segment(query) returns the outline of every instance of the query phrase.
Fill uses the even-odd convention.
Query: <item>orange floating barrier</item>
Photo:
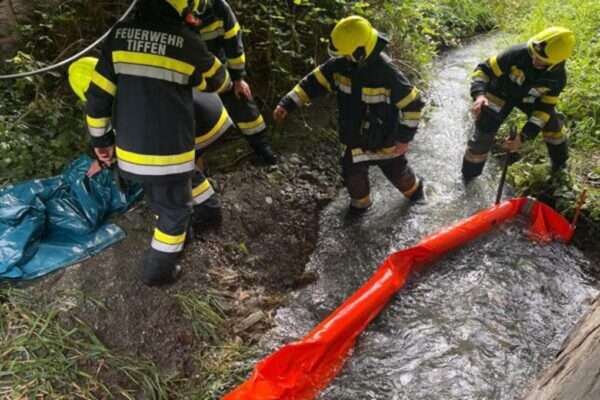
[[[300,341],[286,345],[257,364],[250,378],[222,399],[227,400],[312,400],[339,372],[358,336],[388,303],[392,296],[402,288],[413,271],[428,265],[448,252],[487,232],[496,226],[521,214],[530,217],[529,233],[533,238],[544,241],[555,240],[570,241],[575,231],[567,220],[547,205],[530,198],[516,198],[498,204],[424,239],[416,245],[388,256],[383,263],[367,282],[330,315]]]

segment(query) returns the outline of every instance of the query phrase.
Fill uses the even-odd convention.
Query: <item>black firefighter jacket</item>
[[[349,148],[354,162],[377,160],[395,157],[392,150],[397,143],[409,143],[416,133],[424,104],[418,90],[412,86],[387,55],[383,51],[387,44],[387,39],[380,38],[372,54],[360,65],[341,57],[331,58],[302,79],[279,103],[283,107],[290,112],[299,107],[303,106],[318,96],[331,92],[336,92],[338,107],[338,129],[341,142]]]
[[[242,38],[242,33],[240,25],[230,5],[224,0],[213,0],[207,10],[200,18],[200,24],[197,29],[201,37],[207,45],[209,50],[218,57],[225,63],[233,80],[238,80],[242,78],[246,75],[245,64],[246,60]]]
[[[207,50],[206,46],[197,35],[179,20],[168,18],[136,18],[131,21],[118,24],[104,43],[101,55],[87,92],[86,119],[93,147],[103,147],[113,144],[115,140],[109,127],[111,123],[116,133],[116,154],[119,168],[125,177],[135,180],[151,182],[187,178],[194,168],[194,140],[195,136],[192,91],[194,87],[204,91],[222,91],[228,89],[231,82],[228,73],[219,60]]]
[[[523,128],[525,138],[535,137],[545,126],[554,112],[560,94],[566,85],[567,77],[564,62],[547,69],[541,70],[535,68],[526,43],[513,46],[496,56],[491,57],[477,66],[472,76],[471,87],[471,95],[473,99],[485,93],[490,101],[489,107],[498,113],[506,104],[511,105],[525,104],[533,108],[528,121]]]

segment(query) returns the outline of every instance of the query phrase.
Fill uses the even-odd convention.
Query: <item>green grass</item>
[[[0,398],[14,399],[27,398],[74,399],[94,399],[118,396],[133,400],[140,391],[148,399],[161,399],[166,397],[168,382],[161,378],[157,369],[152,363],[115,354],[105,347],[86,324],[69,313],[70,304],[68,298],[60,298],[43,305],[32,304],[27,291],[15,289],[0,289]]]
[[[215,343],[222,341],[225,330],[225,314],[221,305],[218,297],[209,294],[202,296],[196,295],[192,293],[181,293],[175,295],[185,317],[191,321],[192,327],[194,334],[197,338]]]
[[[258,356],[256,350],[249,346],[235,340],[229,340],[219,345],[206,348],[205,351],[196,356],[196,363],[199,368],[199,372],[196,377],[183,383],[182,387],[177,394],[178,398],[186,398],[197,400],[214,400],[219,399],[228,392],[244,381],[252,369]]]

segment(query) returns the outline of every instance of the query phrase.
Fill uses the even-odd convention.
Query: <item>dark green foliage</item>
[[[413,78],[420,77],[438,48],[456,44],[461,37],[467,36],[493,24],[489,7],[484,0],[438,0],[433,2],[386,0],[367,1],[345,0],[304,0],[258,1],[231,0],[244,30],[252,86],[266,114],[278,100],[297,80],[327,58],[326,50],[329,31],[337,19],[352,14],[363,14],[370,18],[376,27],[388,35],[394,43],[394,51],[402,57],[401,65]],[[14,81],[0,81],[2,101],[0,108],[0,185],[33,177],[47,176],[59,172],[70,158],[87,149],[87,142],[80,105],[66,84],[66,67],[52,73]],[[91,2],[83,0],[37,2],[25,21],[20,21],[20,53],[0,68],[0,73],[30,70],[66,57],[83,48],[106,30],[129,4],[126,0],[110,2]]]

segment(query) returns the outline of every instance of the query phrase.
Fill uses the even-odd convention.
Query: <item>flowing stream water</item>
[[[576,249],[560,243],[543,245],[530,241],[524,233],[525,223],[517,222],[507,224],[444,258],[409,283],[362,335],[340,374],[321,395],[320,400],[381,399],[392,400],[515,399],[522,395],[528,384],[556,354],[566,336],[597,293],[594,283],[582,272],[590,262]],[[477,40],[446,54],[436,62],[435,77],[428,92],[432,105],[408,155],[410,165],[426,180],[428,199],[425,204],[409,205],[375,167],[371,172],[374,205],[367,215],[349,221],[345,216],[348,198],[345,190],[322,212],[320,238],[307,268],[320,274],[318,281],[294,294],[288,306],[279,310],[276,317],[276,326],[266,340],[266,347],[272,348],[301,338],[366,281],[388,254],[415,244],[422,238],[493,204],[500,170],[492,160],[482,176],[465,187],[460,177],[460,166],[467,138],[474,126],[467,112],[470,106],[468,76],[477,63],[496,52],[500,40],[498,36],[483,36]]]

